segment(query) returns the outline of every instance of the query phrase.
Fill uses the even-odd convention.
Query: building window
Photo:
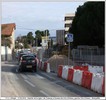
[[[65,24],[65,27],[70,27],[71,26],[71,22],[70,24]]]
[[[74,17],[72,16],[73,17],[69,16],[71,17],[65,17],[65,21],[68,20],[73,20]]]

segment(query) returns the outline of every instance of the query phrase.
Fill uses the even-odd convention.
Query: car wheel
[[[18,72],[22,72],[22,69],[20,68],[19,67]]]

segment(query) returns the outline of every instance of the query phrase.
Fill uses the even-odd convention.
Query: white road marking
[[[16,66],[14,65],[9,65],[8,63],[8,66]]]
[[[30,86],[34,87],[36,86],[27,80],[24,81],[27,82]]]
[[[48,75],[44,73],[41,73],[44,75],[48,77],[48,78],[55,79],[55,78]]]
[[[45,92],[41,90],[40,91],[41,93],[48,97],[50,97],[50,95],[49,95]]]
[[[37,74],[35,74],[36,77],[42,79],[43,79],[45,78]]]
[[[25,80],[29,78],[28,77],[22,74],[21,75]]]

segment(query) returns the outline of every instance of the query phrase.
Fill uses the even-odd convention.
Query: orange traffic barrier
[[[74,69],[70,68],[68,70],[68,76],[67,80],[72,82],[73,79]]]
[[[92,73],[91,73],[87,71],[83,71],[82,80],[82,86],[87,88],[90,89],[91,89],[92,76]]]
[[[57,73],[58,77],[62,77],[62,73],[63,65],[59,65],[58,68],[58,75]]]

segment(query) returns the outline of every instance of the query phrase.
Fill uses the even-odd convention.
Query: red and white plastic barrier
[[[103,66],[95,66],[89,65],[88,68],[89,71],[93,73],[104,73],[105,71]]]
[[[58,74],[57,72],[58,77],[62,77],[62,75],[63,65],[59,65],[58,68]]]
[[[69,68],[68,71],[68,75],[67,80],[72,82],[73,80],[74,69],[73,68]]]
[[[82,65],[80,69],[80,66],[75,66],[72,68],[67,66],[61,65],[59,65],[58,68],[58,74],[57,72],[58,77],[62,78],[69,81],[82,86],[86,88],[90,89],[96,92],[100,93],[104,95],[105,93],[105,81],[104,74],[100,74],[100,73],[98,75],[98,73],[94,71],[94,68],[93,71],[94,73],[88,71],[87,72],[88,68],[87,66],[83,67]],[[98,70],[99,70],[99,72],[101,72],[101,69],[97,68],[99,67],[94,67]]]
[[[50,63],[47,63],[47,67],[46,72],[49,73],[50,73]]]
[[[88,71],[88,66],[74,66],[74,69],[78,70],[77,69],[85,71]]]
[[[81,85],[82,77],[82,71],[80,70],[74,70],[73,81],[73,83],[80,85]]]
[[[68,75],[68,71],[69,67],[68,66],[64,66],[62,72],[62,78],[67,80]]]
[[[50,64],[47,62],[40,61],[38,65],[39,65],[39,69],[41,70],[49,73],[50,71]]]
[[[97,74],[93,74],[92,80],[91,89],[99,93],[102,93],[102,89],[103,81],[103,75]]]
[[[87,71],[83,71],[82,80],[82,84],[81,85],[86,88],[91,89],[92,76],[92,73],[91,73]]]
[[[38,67],[41,71],[42,64],[42,61],[39,60]]]

